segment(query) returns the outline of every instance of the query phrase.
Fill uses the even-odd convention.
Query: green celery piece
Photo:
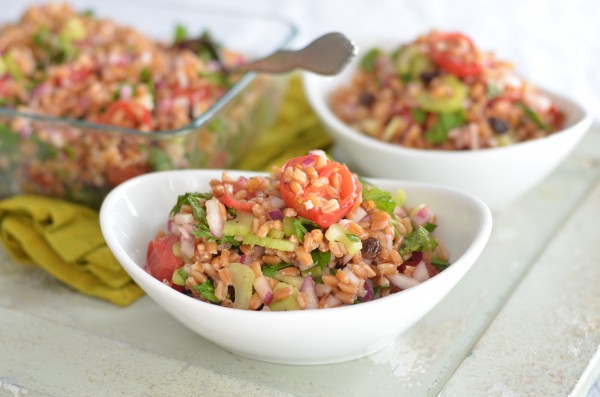
[[[254,234],[249,234],[244,237],[243,244],[248,245],[258,245],[267,248],[275,249],[288,252],[292,252],[296,250],[297,244],[288,240],[284,239],[277,239],[269,237],[259,237]]]
[[[226,221],[224,225],[223,234],[225,236],[246,236],[250,234],[252,230],[252,224],[255,218],[252,214],[240,211],[238,215],[235,219]]]
[[[336,223],[330,226],[325,233],[325,237],[330,241],[334,241],[342,243],[346,248],[348,254],[354,254],[362,249],[362,243],[358,237],[347,233],[340,225]],[[351,236],[355,238],[351,238]]]
[[[184,286],[186,281],[187,277],[188,276],[183,267],[182,267],[175,270],[172,276],[172,280],[173,284],[181,286]]]
[[[454,94],[450,97],[445,97],[441,98],[433,97],[429,90],[422,90],[417,96],[416,101],[423,110],[431,112],[440,113],[444,112],[448,113],[457,111],[463,108],[463,103],[468,95],[468,87],[458,78],[452,75],[445,75],[440,77],[442,85],[449,87]]]
[[[244,265],[240,263],[230,263],[227,268],[229,269],[231,276],[232,282],[235,292],[235,299],[233,303],[233,307],[239,309],[249,309],[253,291],[253,284],[255,277],[254,273],[250,267],[251,266]]]
[[[272,303],[269,307],[271,311],[280,311],[299,310],[301,309],[297,301],[297,297],[299,293],[298,289],[296,287],[287,284],[283,282],[279,282],[276,286],[273,291],[274,292],[284,288],[292,288],[292,294],[288,297],[284,299]]]
[[[422,124],[425,122],[426,118],[426,112],[420,109],[415,108],[411,108],[410,111],[413,118],[417,123]]]
[[[296,276],[284,275],[279,271],[272,276],[277,280],[293,286],[296,288],[300,289],[302,284],[304,280],[304,277],[300,276]]]

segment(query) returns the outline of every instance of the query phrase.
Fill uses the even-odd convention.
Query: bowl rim
[[[328,96],[321,93],[321,86],[329,81],[336,81],[336,87],[343,86],[339,76],[325,77],[308,72],[302,72],[303,86],[308,100],[312,108],[323,121],[331,127],[332,135],[340,135],[353,140],[358,144],[363,145],[395,155],[424,156],[432,156],[448,158],[465,157],[475,157],[484,156],[491,153],[501,153],[519,148],[523,150],[532,146],[538,146],[542,142],[552,142],[562,137],[564,133],[580,128],[585,131],[592,125],[592,116],[589,110],[568,96],[554,92],[538,86],[536,87],[554,100],[576,109],[574,113],[579,116],[567,126],[545,137],[492,148],[485,148],[474,150],[449,150],[412,148],[384,141],[367,135],[349,126],[335,115],[328,104]],[[355,60],[349,68],[354,69],[356,65]]]
[[[20,117],[38,121],[68,125],[74,127],[96,130],[112,134],[120,134],[128,136],[142,136],[147,139],[156,140],[173,137],[189,135],[195,129],[206,124],[224,107],[247,87],[253,81],[257,78],[258,72],[244,72],[238,81],[220,97],[204,112],[184,126],[175,129],[163,130],[149,132],[136,129],[107,125],[74,118],[49,115],[34,112],[18,111],[10,107],[0,106],[0,116],[15,118]],[[210,7],[194,8],[182,6],[177,6],[178,10],[194,12],[200,12],[204,15],[214,15],[222,18],[239,19],[253,19],[270,21],[279,24],[287,30],[273,50],[280,50],[286,48],[296,37],[299,31],[297,26],[289,19],[274,13],[257,11],[253,9],[249,10],[220,7]],[[146,4],[143,9],[152,8],[155,13],[165,9],[165,5]],[[124,6],[133,6],[128,3]],[[148,33],[142,32],[146,37]],[[7,21],[0,21],[1,24]],[[137,29],[135,25],[130,25]]]
[[[409,289],[378,299],[356,305],[344,306],[327,309],[267,312],[235,309],[204,302],[186,295],[166,285],[151,275],[131,258],[115,236],[110,231],[112,210],[117,202],[125,197],[128,190],[136,189],[160,180],[176,178],[187,179],[191,176],[205,175],[210,176],[217,176],[225,170],[233,176],[243,175],[247,176],[264,175],[268,173],[247,171],[218,169],[214,170],[200,169],[198,170],[174,170],[157,172],[141,175],[128,180],[114,188],[105,198],[100,209],[100,223],[103,235],[110,250],[114,253],[126,272],[130,274],[134,280],[138,277],[142,278],[183,304],[197,305],[202,310],[224,316],[243,316],[251,318],[295,317],[300,316],[304,318],[337,315],[342,315],[349,310],[368,310],[383,300],[385,304],[390,304],[408,294],[415,294],[422,289],[424,284],[440,283],[448,277],[443,274],[451,274],[459,272],[463,267],[465,272],[473,265],[487,244],[491,233],[493,220],[491,211],[481,199],[469,193],[450,187],[429,183],[378,178],[364,178],[375,184],[382,182],[398,185],[429,189],[445,194],[456,195],[470,203],[472,210],[476,211],[479,217],[479,229],[474,238],[469,244],[461,256],[455,259],[449,267],[435,276]],[[473,261],[467,262],[467,259],[474,256]],[[125,263],[121,263],[121,257]]]

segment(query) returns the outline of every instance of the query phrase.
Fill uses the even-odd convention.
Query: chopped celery
[[[299,289],[300,289],[302,284],[304,280],[304,277],[300,276],[282,275],[281,271],[277,271],[272,277],[280,281],[293,286]]]
[[[398,204],[396,205],[403,207],[406,203],[407,197],[406,192],[402,189],[398,189],[394,194],[393,196],[393,200]]]
[[[450,89],[453,95],[440,97],[434,97],[430,90],[424,90],[420,92],[416,99],[421,108],[426,111],[439,113],[446,112],[454,112],[463,108],[463,104],[468,94],[468,88],[460,79],[452,75],[445,75],[440,78],[440,84]]]
[[[181,286],[184,286],[186,280],[188,276],[183,267],[181,267],[174,271],[174,272],[172,276],[172,280],[173,284]]]
[[[284,231],[274,229],[270,229],[268,233],[268,236],[276,239],[282,239],[286,236],[285,235]]]
[[[354,254],[362,249],[362,244],[360,240],[356,235],[349,234],[345,231],[341,225],[337,224],[333,224],[326,230],[325,237],[330,241],[336,241],[342,243],[346,248],[348,254]]]
[[[284,268],[293,266],[292,264],[283,262],[276,265],[264,265],[262,268],[262,272],[264,276],[269,277],[274,277],[275,273],[279,270]]]
[[[233,303],[233,307],[239,309],[248,309],[250,305],[250,301],[252,297],[253,289],[253,284],[255,277],[254,273],[249,266],[238,263],[231,263],[228,267],[230,272],[235,293],[235,300]]]
[[[252,224],[255,217],[251,214],[240,210],[235,219],[226,221],[224,225],[223,232],[223,236],[246,236],[250,234],[252,229]]]
[[[285,239],[281,239],[266,237],[261,238],[254,234],[249,234],[244,237],[243,244],[252,245],[258,245],[267,248],[275,249],[283,251],[292,252],[296,250],[297,244]]]
[[[284,288],[292,288],[292,294],[288,297],[284,299],[277,301],[273,303],[269,306],[270,310],[275,311],[280,311],[299,310],[301,309],[297,301],[297,297],[299,293],[298,288],[287,284],[283,282],[279,282],[272,291],[274,292]]]

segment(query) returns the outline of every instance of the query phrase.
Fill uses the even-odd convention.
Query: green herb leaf
[[[269,277],[274,277],[275,273],[279,270],[289,267],[294,266],[291,264],[286,262],[275,265],[266,265],[262,267],[262,272],[264,276]]]
[[[180,212],[182,206],[186,204],[192,206],[194,211],[194,215],[196,219],[206,218],[206,214],[205,209],[200,206],[199,200],[202,199],[207,200],[212,198],[212,194],[208,193],[186,193],[183,195],[178,196],[177,202],[170,212],[173,214]]]
[[[420,226],[414,230],[410,233],[404,237],[401,245],[399,251],[400,255],[405,255],[411,252],[420,252],[433,251],[438,246],[437,241],[431,237],[428,231],[424,227]]]
[[[448,137],[448,132],[453,129],[461,126],[466,123],[466,115],[463,109],[458,111],[450,113],[440,113],[437,121],[425,134],[425,138],[430,142],[436,144],[441,144],[447,141]]]
[[[430,233],[431,233],[437,228],[437,224],[432,223],[428,223],[423,227]]]
[[[417,123],[422,124],[425,122],[426,118],[426,112],[420,109],[414,108],[410,108],[410,112],[413,118]]]
[[[139,80],[147,86],[150,92],[154,97],[155,95],[155,87],[152,73],[150,69],[146,67],[144,67],[141,71],[140,73]]]
[[[321,252],[320,250],[316,249],[311,252],[311,255],[313,262],[316,266],[319,266],[321,270],[324,270],[327,266],[331,260],[331,252],[327,251],[328,252]]]
[[[232,83],[228,74],[224,73],[220,71],[200,71],[199,76],[207,80],[213,84],[219,87],[228,88],[232,86]]]
[[[396,206],[396,202],[392,197],[391,193],[380,189],[371,185],[367,187],[368,186],[363,185],[362,197],[364,201],[370,200],[374,202],[377,208],[390,214],[392,214]]]
[[[186,27],[185,26],[181,24],[177,24],[175,27],[174,34],[174,38],[173,40],[175,43],[186,40],[188,36],[188,32]]]
[[[299,216],[292,219],[293,224],[294,228],[294,233],[302,244],[304,241],[304,235],[311,230],[319,227],[315,223],[305,218]]]
[[[539,114],[532,109],[521,102],[517,104],[523,109],[524,113],[528,118],[534,122],[537,127],[543,130],[547,131],[548,129],[548,125],[542,121],[542,120]]]
[[[359,242],[361,242],[360,238],[357,236],[353,234],[346,234],[346,236],[348,239],[350,241],[354,243]]]
[[[202,284],[199,284],[193,287],[196,291],[197,291],[206,299],[210,301],[215,303],[219,302],[214,293],[215,289],[211,281],[212,280],[208,280]]]
[[[181,267],[174,272],[172,276],[172,282],[177,285],[184,286],[186,280],[188,276],[184,269],[184,267]]]
[[[362,70],[369,71],[369,72],[374,71],[376,64],[377,59],[381,53],[381,51],[377,48],[373,48],[367,52],[362,58],[360,61],[359,66]]]
[[[90,18],[94,18],[95,17],[95,13],[93,9],[90,8],[90,9],[83,10],[81,14],[82,16]]]
[[[446,268],[450,266],[449,262],[446,260],[438,258],[433,258],[430,263],[441,271],[445,270]]]
[[[14,150],[15,146],[19,144],[20,140],[20,136],[6,125],[0,123],[0,150],[5,151],[10,150]]]
[[[151,147],[149,153],[148,161],[153,171],[160,171],[173,169],[174,165],[171,159],[166,152],[166,151],[161,148],[155,147]]]

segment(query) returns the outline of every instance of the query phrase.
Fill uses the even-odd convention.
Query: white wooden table
[[[305,367],[268,364],[234,356],[187,330],[147,297],[124,309],[70,291],[36,268],[14,265],[0,249],[0,395],[15,396],[102,396],[106,395],[151,396],[380,396],[548,396],[585,395],[600,372],[600,149],[600,128],[594,127],[566,162],[539,186],[502,213],[494,215],[494,228],[488,246],[467,276],[448,297],[425,318],[383,350],[371,356],[343,364]]]

